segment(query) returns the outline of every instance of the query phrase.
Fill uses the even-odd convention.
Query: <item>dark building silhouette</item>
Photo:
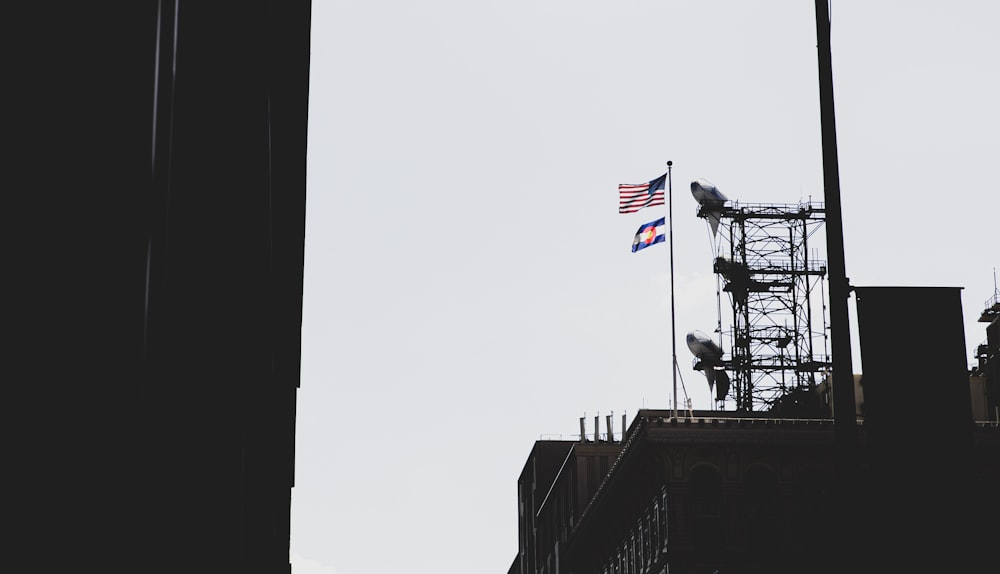
[[[978,321],[986,324],[986,340],[977,346],[975,355],[977,360],[973,373],[975,387],[977,391],[973,407],[978,407],[983,420],[1000,421],[1000,290],[995,289],[994,295],[986,301]]]
[[[625,434],[619,455],[591,498],[576,508],[564,504],[550,514],[539,512],[534,516],[540,530],[555,528],[559,535],[539,540],[535,561],[515,560],[510,572],[529,573],[620,574],[646,572],[714,572],[777,571],[794,565],[802,571],[831,572],[829,550],[823,548],[823,521],[830,516],[832,501],[833,447],[832,421],[775,420],[756,413],[696,411],[693,417],[672,418],[671,410],[641,409]],[[555,479],[548,498],[562,500],[572,491],[574,481]]]
[[[863,370],[855,446],[844,459],[832,415],[789,416],[786,404],[771,412],[698,411],[675,419],[670,410],[640,410],[628,429],[605,477],[586,503],[544,504],[521,512],[519,554],[509,569],[509,574],[587,574],[819,572],[990,571],[1000,558],[995,547],[1000,531],[995,519],[1000,508],[1000,429],[995,421],[974,420],[971,410],[960,293],[958,288],[856,287]],[[575,482],[556,474],[548,488],[547,500],[568,501],[581,494]],[[531,557],[525,557],[524,532],[536,533]],[[536,466],[538,442],[525,469]]]
[[[19,202],[12,211],[22,222],[12,274],[18,285],[14,348],[8,349],[23,399],[11,402],[25,419],[16,441],[17,509],[13,522],[20,571],[171,572],[288,572],[290,494],[293,482],[295,399],[299,381],[310,23],[309,0],[196,2],[162,0],[30,7],[10,16],[16,46],[6,83],[12,96],[7,178]]]
[[[875,572],[904,566],[953,568],[985,564],[976,553],[984,551],[985,533],[992,529],[994,539],[1000,530],[986,520],[984,512],[996,506],[999,490],[982,479],[996,475],[1000,465],[996,425],[974,422],[960,288],[928,287],[855,287],[861,352],[864,422],[867,436],[862,485],[864,547]]]
[[[930,448],[953,449],[955,445],[972,443],[972,417],[968,369],[966,361],[967,350],[961,302],[961,289],[930,287],[855,287],[862,364],[865,420],[871,439],[887,451],[898,452],[905,437],[913,437],[922,452]],[[922,415],[932,414],[939,423],[933,426],[924,424]]]
[[[613,433],[605,440],[557,441],[540,440],[535,443],[518,480],[518,553],[509,573],[543,571],[552,572],[560,569],[561,545],[565,545],[572,530],[608,472],[612,461],[617,457],[622,445],[614,440]]]

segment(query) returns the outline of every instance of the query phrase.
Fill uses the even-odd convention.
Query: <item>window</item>
[[[644,561],[645,555],[642,540],[643,536],[642,527],[642,522],[640,518],[637,528],[636,534],[633,539],[635,544],[637,558],[636,562],[638,566],[637,572],[641,572]]]
[[[648,509],[644,514],[641,527],[642,533],[643,555],[645,559],[643,563],[643,571],[645,571],[647,565],[652,563],[653,559],[651,555],[651,542],[650,515]]]
[[[630,533],[630,537],[628,543],[628,548],[629,554],[628,559],[629,569],[631,574],[635,574],[637,571],[636,565],[637,563],[637,558],[635,537],[634,533]]]
[[[660,512],[661,538],[661,547],[663,552],[666,552],[669,540],[668,529],[668,522],[669,518],[667,510],[667,493],[665,485],[661,491]]]
[[[654,500],[652,511],[652,530],[651,534],[652,546],[651,551],[654,557],[660,553],[660,543],[661,539],[660,534],[660,505],[658,500]]]

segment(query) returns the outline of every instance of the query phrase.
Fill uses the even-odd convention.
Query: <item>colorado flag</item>
[[[665,218],[661,218],[657,220],[643,225],[638,230],[635,236],[632,247],[632,253],[636,252],[648,246],[665,241],[664,235],[660,232],[661,228],[665,226]]]

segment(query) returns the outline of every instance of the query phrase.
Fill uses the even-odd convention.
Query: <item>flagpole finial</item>
[[[667,162],[667,166],[669,167],[672,166],[672,161],[668,160]]]

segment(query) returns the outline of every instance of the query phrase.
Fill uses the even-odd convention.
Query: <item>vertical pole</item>
[[[850,292],[849,280],[846,275],[837,147],[833,94],[832,60],[830,42],[830,25],[827,0],[815,0],[818,52],[822,143],[826,216],[826,229],[829,271],[830,310],[835,432],[838,442],[847,447],[855,442],[856,424],[852,353],[849,327],[848,300]]]
[[[806,221],[803,221],[803,266],[805,271],[806,315],[806,330],[808,334],[807,338],[805,342],[807,346],[806,353],[806,360],[811,364],[815,363],[814,358],[811,304],[811,290],[809,270],[808,239],[808,225]],[[811,390],[815,387],[815,370],[811,370],[809,373],[808,385]]]
[[[837,511],[834,517],[833,550],[836,572],[853,572],[857,565],[854,555],[866,555],[870,538],[864,531],[865,519],[857,521],[857,514],[866,506],[857,500],[858,486],[856,419],[853,380],[853,365],[849,326],[848,303],[850,288],[846,274],[833,92],[832,60],[830,42],[829,0],[815,0],[820,98],[821,125],[829,273],[830,319],[833,384],[836,496]]]
[[[672,161],[668,161],[668,225],[669,241],[671,308],[672,371],[673,391],[673,417],[677,418],[678,414],[677,374],[676,345],[675,308],[674,271],[673,244],[672,205]]]

